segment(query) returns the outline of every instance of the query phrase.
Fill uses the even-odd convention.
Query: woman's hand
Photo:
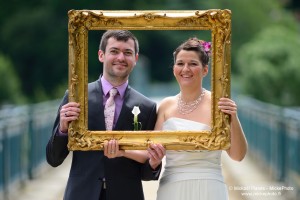
[[[151,144],[148,149],[149,163],[152,168],[152,169],[156,169],[161,163],[163,158],[165,155],[166,151],[164,147],[160,144]]]
[[[219,102],[218,103],[218,108],[223,112],[228,114],[232,116],[236,116],[237,114],[237,106],[234,101],[228,98],[220,98]]]

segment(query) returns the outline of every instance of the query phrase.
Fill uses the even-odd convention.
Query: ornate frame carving
[[[217,102],[220,97],[230,97],[230,78],[231,18],[231,10],[222,10],[214,9],[212,10],[178,11],[159,11],[155,10],[143,11],[115,11],[93,10],[71,10],[68,12],[69,20],[68,28],[69,32],[69,101],[79,102],[81,106],[81,113],[78,120],[71,123],[69,127],[69,137],[68,146],[69,150],[101,150],[105,141],[116,138],[123,149],[146,149],[150,143],[162,143],[167,149],[180,150],[193,150],[200,149],[213,150],[226,149],[230,147],[230,117],[217,109]],[[88,108],[87,94],[88,66],[87,62],[88,30],[107,30],[109,29],[144,30],[210,30],[212,41],[211,80],[212,101],[211,106],[212,118],[211,131],[102,131],[91,131],[87,129],[87,114]]]

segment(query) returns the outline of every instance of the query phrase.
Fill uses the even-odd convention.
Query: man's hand
[[[80,112],[80,106],[78,103],[74,102],[70,102],[64,105],[63,105],[60,111],[60,129],[59,127],[60,132],[65,133],[69,132],[68,131],[68,126],[71,121],[77,120]]]
[[[119,149],[119,145],[117,140],[111,140],[109,141],[104,143],[104,155],[108,157],[109,158],[113,158],[120,157],[124,156],[125,151]]]

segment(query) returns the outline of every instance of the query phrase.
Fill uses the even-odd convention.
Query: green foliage
[[[67,12],[72,9],[117,10],[195,10],[218,9],[230,9],[232,13],[232,72],[237,73],[237,67],[235,60],[239,51],[240,46],[254,38],[257,32],[259,32],[270,24],[283,24],[290,27],[295,25],[289,21],[290,15],[285,13],[279,5],[277,0],[254,0],[250,1],[242,0],[218,1],[190,0],[154,0],[150,1],[132,0],[88,1],[54,0],[46,0],[42,1],[30,0],[26,1],[14,0],[9,1],[0,1],[0,6],[2,9],[0,13],[0,51],[5,52],[22,84],[20,84],[21,90],[28,98],[30,102],[36,102],[49,99],[60,98],[67,87],[68,61],[68,32],[67,28],[68,20]],[[135,31],[140,43],[141,49],[140,53],[147,56],[150,63],[150,79],[154,82],[167,82],[173,80],[172,67],[173,63],[172,52],[182,41],[192,36],[196,36],[202,39],[209,40],[210,34],[197,31]],[[89,79],[93,80],[97,78],[102,71],[101,65],[97,59],[97,53],[101,32],[89,31]]]
[[[260,100],[284,106],[299,106],[300,98],[299,88],[300,82],[300,69],[299,65],[300,61],[300,48],[299,50],[300,42],[299,33],[293,29],[289,29],[283,26],[271,26],[259,33],[253,40],[242,47],[237,55],[238,61],[240,68],[241,75],[243,78],[243,84],[245,92]]]
[[[89,1],[50,0],[40,1],[30,0],[24,3],[12,0],[12,2],[2,1],[0,3],[1,8],[5,8],[0,14],[0,44],[0,49],[8,55],[12,62],[18,77],[22,80],[21,87],[23,92],[29,98],[31,102],[36,102],[61,97],[61,86],[64,85],[67,89],[68,59],[68,34],[67,27],[68,21],[67,12],[72,9],[124,10],[142,10],[182,9],[195,8],[196,1],[187,2],[180,0],[173,1],[167,0],[154,0],[150,2],[137,0],[131,0]],[[169,34],[156,32],[152,35],[150,32],[143,35],[139,34],[139,38],[141,46],[141,53],[147,55],[152,62],[150,74],[153,81],[170,81],[173,77],[169,70],[169,66],[171,62],[173,49],[182,41],[173,41],[179,37],[174,34]],[[101,66],[97,58],[97,54],[100,37],[100,33],[95,34],[91,32],[89,42],[89,78],[93,79],[97,78],[101,72]],[[151,41],[161,41],[159,42],[149,42]]]
[[[16,71],[22,82],[21,88],[27,96],[33,101],[41,101],[39,88],[42,88],[48,99],[54,96],[55,85],[60,82],[66,77],[67,71],[67,28],[64,22],[63,25],[51,10],[41,8],[34,10],[24,8],[26,9],[20,9],[19,12],[14,13],[8,21],[3,24],[3,28],[1,32],[1,37],[3,45],[3,51],[7,52],[16,68]]]
[[[234,74],[238,71],[238,67],[239,67],[236,63],[236,54],[240,51],[239,48],[245,43],[250,42],[254,36],[259,32],[270,25],[277,24],[283,24],[288,27],[292,27],[295,26],[293,19],[291,14],[286,12],[280,5],[278,0],[250,0],[252,1],[244,0],[232,0],[228,1],[208,1],[206,4],[209,9],[216,8],[223,9],[227,9],[231,10],[232,14],[232,48],[231,52],[233,56],[232,57],[232,71]]]
[[[7,58],[0,54],[0,103],[0,107],[4,104],[9,104],[24,103],[25,100],[20,89],[20,82],[13,68],[11,61]]]

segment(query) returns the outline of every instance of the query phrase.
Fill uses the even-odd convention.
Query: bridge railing
[[[249,145],[249,152],[256,161],[257,164],[262,166],[271,177],[278,181],[284,182],[294,187],[300,195],[300,108],[286,108],[272,105],[247,97],[237,97],[239,108],[238,113],[246,135]]]
[[[300,185],[300,111],[296,109],[285,108],[268,104],[244,96],[240,96],[235,98],[239,107],[239,116],[245,132],[249,145],[249,152],[259,165],[264,166],[267,173],[276,180],[287,183],[299,191]],[[41,166],[45,164],[45,148],[52,131],[52,127],[59,103],[56,99],[55,101],[45,102],[33,105],[7,108],[0,110],[0,199],[8,199],[7,196],[12,192],[12,188],[25,182],[26,180],[34,178],[36,173]]]
[[[10,107],[0,110],[0,199],[8,199],[9,195],[15,188],[19,188],[26,180],[34,178],[34,176],[41,166],[41,165],[45,163],[45,147],[50,136],[52,127],[59,103],[59,101],[55,101],[45,102],[33,105],[29,105],[16,107]]]

